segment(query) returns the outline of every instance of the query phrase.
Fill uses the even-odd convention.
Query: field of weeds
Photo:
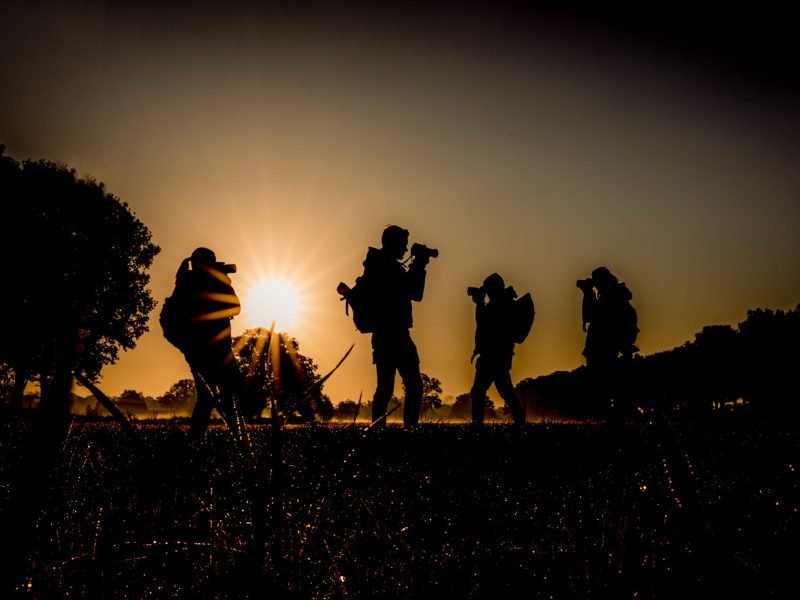
[[[793,426],[731,422],[671,424],[489,426],[479,431],[463,425],[426,425],[412,429],[365,430],[362,426],[327,425],[287,427],[276,437],[268,426],[250,430],[258,461],[248,467],[223,427],[213,427],[201,443],[188,444],[183,426],[169,423],[140,424],[133,437],[109,423],[73,423],[37,515],[32,551],[18,589],[35,598],[375,598],[380,597],[675,598],[691,592],[723,597],[780,597],[781,589],[797,589],[800,579],[799,482],[800,437]],[[27,430],[18,423],[0,426],[0,511],[8,508]]]

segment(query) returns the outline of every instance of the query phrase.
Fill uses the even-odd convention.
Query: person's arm
[[[410,299],[417,302],[421,301],[423,297],[426,279],[426,273],[425,268],[427,264],[427,260],[420,257],[415,257],[406,274],[407,289]]]
[[[593,321],[596,303],[597,301],[593,293],[587,292],[585,291],[583,295],[582,304],[582,311],[583,331],[587,331],[587,325]]]
[[[482,297],[479,302],[473,298],[476,304],[475,315],[476,324],[475,341],[475,345],[470,362],[485,349],[487,333],[487,307]]]

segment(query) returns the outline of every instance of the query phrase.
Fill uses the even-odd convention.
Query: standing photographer
[[[382,233],[380,249],[370,247],[364,262],[364,273],[361,280],[370,291],[374,321],[372,332],[373,361],[377,371],[377,385],[373,400],[372,419],[380,426],[385,426],[387,408],[394,389],[395,373],[399,372],[405,388],[403,419],[405,425],[414,425],[418,423],[423,390],[417,350],[409,331],[413,324],[411,301],[419,302],[423,298],[426,276],[425,270],[430,258],[438,256],[438,251],[419,244],[414,244],[411,249],[411,263],[407,270],[400,262],[408,250],[409,231],[391,224]]]
[[[583,328],[587,333],[583,354],[589,367],[601,369],[611,367],[618,357],[630,358],[638,349],[634,344],[639,331],[637,324],[637,313],[630,303],[632,294],[624,283],[620,283],[617,278],[605,267],[599,267],[592,272],[591,278],[576,281],[576,285],[583,292],[582,311]]]
[[[487,391],[493,383],[510,410],[515,424],[525,423],[525,416],[513,385],[510,374],[515,343],[516,317],[517,312],[514,305],[517,294],[511,286],[506,287],[503,279],[497,272],[486,277],[481,288],[468,288],[468,293],[476,305],[476,323],[475,346],[472,358],[477,357],[475,378],[470,393],[472,405],[472,420],[474,424],[483,424],[486,407],[485,399]]]
[[[639,331],[637,324],[637,314],[630,302],[632,295],[625,284],[620,282],[606,267],[600,267],[592,271],[591,278],[576,281],[576,285],[583,293],[582,310],[583,328],[587,333],[583,354],[585,358],[595,399],[595,410],[599,416],[605,417],[608,423],[615,423],[631,408],[625,384],[625,361],[619,361],[620,357],[630,359],[638,349],[634,344]]]
[[[218,394],[223,415],[238,437],[240,421],[236,401],[241,385],[238,366],[232,351],[230,319],[241,312],[240,303],[234,291],[228,274],[236,271],[235,266],[217,262],[214,252],[207,248],[200,247],[195,250],[190,257],[182,261],[175,278],[175,288],[171,297],[167,299],[161,318],[165,337],[183,353],[191,369],[197,392],[197,401],[191,417],[190,435],[196,438],[201,437],[209,424],[211,412],[214,407],[213,394]]]

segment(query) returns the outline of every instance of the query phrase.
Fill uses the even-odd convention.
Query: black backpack
[[[337,291],[345,302],[346,314],[352,310],[353,320],[357,330],[362,333],[373,333],[377,324],[376,303],[374,297],[374,290],[367,279],[362,276],[356,278],[355,284],[352,288],[341,282],[337,287]]]
[[[159,321],[165,339],[181,351],[185,349],[188,343],[189,331],[189,322],[179,302],[173,295],[164,300],[159,316]]]
[[[531,330],[535,316],[535,310],[533,301],[530,293],[526,293],[521,297],[513,301],[513,313],[512,317],[513,327],[513,339],[515,343],[520,344],[526,339]]]

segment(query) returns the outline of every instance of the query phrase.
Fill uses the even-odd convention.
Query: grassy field
[[[189,445],[183,426],[164,422],[140,425],[135,439],[108,423],[74,423],[49,482],[21,589],[38,598],[274,598],[481,597],[508,598],[678,598],[693,592],[722,598],[787,597],[780,589],[796,590],[800,581],[799,482],[800,434],[787,424],[750,424],[728,419],[724,422],[671,424],[490,426],[478,431],[462,425],[428,425],[409,430],[397,427],[367,432],[362,426],[306,426],[284,429],[277,440],[265,426],[251,431],[258,459],[256,469],[249,471],[224,428],[213,427],[201,443]],[[17,424],[0,425],[0,511],[8,507],[27,430]]]

